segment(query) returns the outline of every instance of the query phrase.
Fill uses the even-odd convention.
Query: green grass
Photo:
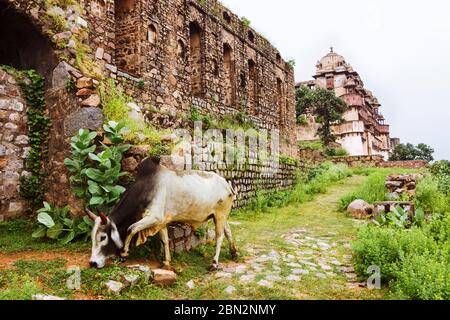
[[[37,251],[44,251],[67,250],[76,251],[80,252],[85,250],[90,247],[90,242],[78,242],[65,245],[46,239],[35,239],[30,236],[36,226],[30,221],[21,219],[0,223],[0,253],[17,252],[34,250]]]
[[[347,289],[345,276],[328,279],[319,279],[307,275],[299,282],[292,283],[286,281],[276,282],[273,288],[260,287],[256,283],[244,284],[235,276],[230,280],[217,279],[213,273],[209,273],[207,269],[212,260],[214,252],[214,244],[206,244],[188,253],[174,254],[173,265],[178,274],[178,281],[173,287],[163,288],[156,286],[141,279],[136,285],[123,290],[120,296],[108,295],[102,284],[108,280],[120,280],[122,274],[132,272],[118,261],[101,270],[85,269],[81,271],[81,289],[74,292],[66,288],[67,275],[65,261],[61,259],[50,261],[18,261],[9,269],[0,271],[0,299],[28,299],[35,293],[52,294],[74,299],[87,296],[98,299],[238,299],[242,300],[257,299],[271,300],[276,299],[384,299],[385,290]],[[327,183],[326,190],[321,190],[321,195],[309,195],[303,203],[294,203],[282,208],[269,208],[255,219],[248,215],[240,214],[233,216],[232,221],[241,223],[232,227],[241,260],[250,255],[249,247],[257,247],[266,252],[273,250],[289,253],[294,249],[280,237],[295,228],[306,228],[317,237],[328,236],[330,241],[338,243],[337,252],[338,256],[351,254],[351,248],[343,246],[355,239],[359,224],[336,210],[338,199],[359,187],[366,177],[355,176]],[[7,223],[0,226],[1,251],[5,253],[30,249],[44,252],[62,249],[58,245],[42,243],[23,237],[30,226],[24,223]],[[151,248],[143,247],[134,252],[130,260],[153,257]],[[87,253],[90,249],[89,244],[77,243],[72,246],[64,246],[64,250]],[[220,262],[226,264],[232,261],[224,243]],[[223,291],[231,284],[238,290],[230,295]],[[196,286],[193,290],[186,288],[186,283],[192,279]],[[288,270],[283,267],[281,275],[288,275]],[[22,283],[17,286],[7,284]]]
[[[352,173],[360,175],[364,175],[368,177],[360,187],[353,191],[343,196],[339,201],[338,209],[341,211],[345,211],[350,203],[358,199],[362,199],[369,203],[372,203],[387,200],[387,193],[385,185],[386,179],[390,174],[409,173],[414,173],[424,171],[422,170],[415,170],[395,168],[353,168]]]

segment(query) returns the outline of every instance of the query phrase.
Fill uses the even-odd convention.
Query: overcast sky
[[[329,47],[333,46],[338,54],[343,55],[346,59],[361,76],[367,89],[372,90],[382,105],[381,110],[391,127],[391,136],[401,138],[402,142],[410,142],[416,144],[424,142],[436,149],[436,159],[450,159],[450,0],[429,0],[425,1],[409,0],[308,0],[221,0],[224,4],[240,16],[244,16],[250,20],[252,27],[269,39],[280,51],[284,59],[296,59],[296,81],[310,80],[315,71],[315,63],[329,51]]]

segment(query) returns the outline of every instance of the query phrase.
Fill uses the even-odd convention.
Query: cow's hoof
[[[233,252],[235,253],[231,253],[231,256],[232,260],[236,261],[237,260],[239,259],[239,256],[237,252]]]
[[[129,253],[127,252],[122,252],[120,255],[121,258],[127,258],[129,255]]]
[[[217,271],[219,270],[219,266],[218,263],[212,263],[209,268],[208,270],[211,272]]]

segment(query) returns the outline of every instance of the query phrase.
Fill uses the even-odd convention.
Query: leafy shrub
[[[37,211],[38,215],[37,219],[38,223],[37,229],[33,232],[32,237],[35,238],[41,238],[46,237],[53,240],[57,240],[64,244],[66,244],[81,236],[85,236],[85,240],[89,237],[89,233],[93,224],[89,218],[85,216],[81,218],[71,218],[68,207],[60,208],[50,206],[47,202],[44,202],[44,207]]]
[[[329,157],[340,157],[347,156],[349,155],[347,151],[345,149],[341,148],[326,148],[324,152]]]
[[[122,194],[126,191],[125,188],[119,185],[119,179],[128,173],[121,172],[121,162],[124,154],[130,147],[130,145],[122,144],[123,140],[121,133],[124,128],[123,125],[113,122],[109,122],[109,124],[104,126],[107,137],[112,142],[119,144],[110,146],[103,145],[97,152],[97,147],[94,143],[97,133],[82,129],[71,139],[72,157],[65,159],[64,163],[72,174],[69,181],[76,186],[75,193],[77,197],[84,198],[91,207],[108,212],[118,203]]]
[[[300,141],[298,144],[300,149],[308,149],[312,150],[323,151],[324,149],[323,143],[320,141]]]
[[[439,183],[437,179],[431,176],[428,176],[418,182],[416,190],[416,196],[414,200],[416,207],[422,207],[425,211],[429,213],[434,212],[438,212],[442,213],[450,210],[448,196],[441,192],[439,187]]]
[[[353,243],[353,247],[355,254],[355,269],[358,274],[365,275],[368,268],[375,265],[380,267],[382,279],[389,281],[395,279],[397,270],[401,267],[403,259],[408,255],[419,255],[428,252],[432,252],[436,251],[436,243],[426,235],[422,229],[415,227],[408,229],[383,228],[372,225],[360,229],[357,240]]]
[[[438,187],[441,192],[449,196],[450,196],[450,161],[437,161],[430,167],[430,171],[435,178],[438,182]]]
[[[386,196],[385,181],[386,181],[387,173],[383,171],[370,174],[368,178],[364,182],[357,190],[349,194],[345,195],[339,200],[338,209],[341,211],[345,211],[350,203],[355,200],[360,199],[364,200],[369,203],[372,203],[385,200]]]
[[[392,289],[396,298],[404,299],[425,300],[450,300],[450,283],[449,279],[450,271],[449,255],[450,247],[445,250],[440,250],[434,253],[428,253],[420,255],[410,255],[406,256],[401,265],[395,272],[396,281],[392,285]]]
[[[392,211],[386,214],[382,213],[375,218],[373,222],[379,226],[385,226],[387,225],[400,228],[408,228],[412,226],[422,226],[425,221],[425,215],[424,210],[420,208],[415,211],[414,216],[410,220],[409,213],[400,207],[394,207]]]

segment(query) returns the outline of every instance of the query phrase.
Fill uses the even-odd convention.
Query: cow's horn
[[[106,225],[108,222],[108,217],[101,211],[100,210],[99,215],[100,217],[103,225]]]
[[[95,221],[97,217],[94,213],[87,208],[85,208],[85,210],[89,218],[93,221]]]

